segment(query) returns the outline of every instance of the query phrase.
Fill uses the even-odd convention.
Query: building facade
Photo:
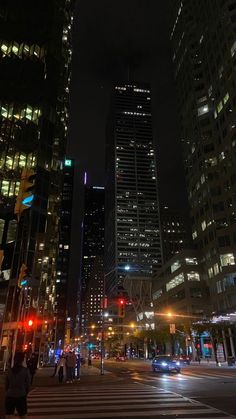
[[[81,331],[84,335],[88,333],[92,324],[100,323],[101,319],[101,307],[104,290],[104,206],[105,194],[104,187],[98,186],[85,186],[84,214],[83,229],[82,254],[82,271],[81,269],[82,281],[81,310]]]
[[[184,249],[189,249],[193,245],[191,235],[190,221],[186,215],[181,211],[165,206],[161,206],[161,226],[162,234],[163,256],[164,264],[175,255],[182,251]]]
[[[153,142],[151,104],[151,94],[149,85],[138,83],[118,83],[113,87],[110,116],[108,121],[106,159],[106,211],[105,251],[106,291],[108,295],[117,294],[117,290],[122,284],[125,266],[129,265],[131,271],[141,270],[151,274],[155,268],[161,267],[162,261],[162,254],[160,233],[159,206],[157,187],[157,177],[155,153]]]
[[[8,263],[1,276],[0,286],[1,290],[6,289],[6,299],[4,305],[4,318],[1,345],[2,350],[10,352],[15,347],[22,349],[22,345],[27,346],[30,341],[32,351],[47,347],[47,354],[53,349],[55,342],[55,319],[54,315],[56,298],[56,262],[58,246],[58,227],[62,173],[62,163],[64,159],[69,113],[69,90],[71,67],[71,35],[73,20],[73,1],[59,0],[45,1],[35,4],[27,0],[20,2],[11,0],[0,4],[0,53],[1,57],[0,70],[0,130],[1,134],[0,151],[0,170],[1,174],[0,189],[0,211],[2,243],[2,250],[8,254]],[[31,201],[20,214],[16,214],[16,200],[22,185],[22,173],[33,174]],[[22,316],[26,319],[30,317],[34,319],[31,331],[24,327],[14,329],[15,321],[19,326]],[[26,266],[24,286],[19,286],[19,278],[23,270]],[[10,255],[9,243],[12,243],[12,251]]]
[[[201,260],[201,256],[194,250],[185,250],[176,255],[167,262],[153,279],[153,285],[152,294],[155,313],[166,313],[170,312],[179,315],[191,316],[201,319],[210,314],[211,314],[212,309],[209,304],[209,291],[203,274],[204,272]],[[184,321],[181,317],[180,322]],[[157,322],[161,320],[157,318]]]
[[[236,52],[236,5],[234,1],[206,1],[182,0],[173,2],[171,12],[172,16],[171,37],[173,48],[173,61],[175,69],[175,78],[177,89],[181,131],[188,196],[191,211],[192,237],[197,248],[201,251],[204,264],[204,277],[209,284],[213,307],[213,311],[219,314],[233,312],[236,308],[236,219],[235,215],[236,207],[236,123],[235,119],[236,95],[236,72],[235,68]]]
[[[73,193],[74,189],[74,161],[71,159],[65,159],[64,163],[63,172],[62,193],[60,210],[59,233],[58,254],[56,268],[56,349],[63,349],[65,343],[70,343],[70,340],[73,334],[73,330],[75,325],[75,319],[72,319],[71,306],[76,303],[76,296],[74,301],[69,301],[68,291],[70,287],[70,278],[69,276],[70,272],[71,238],[72,216]]]

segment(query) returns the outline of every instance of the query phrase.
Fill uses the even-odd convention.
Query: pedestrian
[[[79,382],[80,378],[80,374],[81,360],[80,354],[78,352],[77,359],[76,367],[77,371],[77,379]]]
[[[31,386],[33,383],[34,375],[35,375],[37,368],[38,358],[36,354],[34,353],[32,353],[30,357],[27,361],[27,366],[29,370],[31,377]]]
[[[5,418],[9,419],[13,417],[16,410],[19,417],[22,419],[26,418],[27,412],[27,395],[29,391],[30,387],[30,374],[28,368],[24,367],[23,364],[25,356],[24,352],[16,352],[14,360],[14,367],[9,369],[6,379],[6,386],[5,409],[6,414]]]
[[[74,373],[77,361],[76,356],[74,352],[70,351],[67,356],[66,359],[66,367],[67,379],[67,383],[72,383],[73,381]]]
[[[200,355],[197,355],[196,360],[199,364],[199,366],[201,362],[201,358]]]
[[[63,381],[64,375],[65,377],[66,367],[66,360],[64,355],[62,354],[59,359],[57,365],[57,372],[59,379],[59,383],[62,383]]]
[[[52,373],[51,377],[55,377],[55,376],[57,372],[57,369],[59,360],[58,358],[55,362],[53,374]]]

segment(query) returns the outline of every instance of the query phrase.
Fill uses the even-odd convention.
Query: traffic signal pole
[[[101,349],[100,366],[100,375],[104,375],[104,301],[105,299],[103,298],[101,314],[102,316],[101,322],[102,320],[101,327]]]
[[[11,363],[11,367],[15,366],[14,365],[14,361],[16,350],[17,341],[18,335],[19,324],[21,316],[21,312],[22,304],[23,295],[22,288],[21,288],[20,292],[18,308],[17,315],[17,327],[14,331],[13,337],[12,352]]]

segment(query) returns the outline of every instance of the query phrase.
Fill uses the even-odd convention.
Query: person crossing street
[[[74,378],[74,374],[76,366],[77,360],[76,356],[74,352],[70,351],[67,356],[66,359],[66,365],[67,383],[72,383]]]

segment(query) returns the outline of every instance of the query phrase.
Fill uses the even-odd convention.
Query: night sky
[[[184,207],[183,174],[178,129],[175,90],[171,60],[171,47],[169,41],[168,10],[168,0],[81,0],[76,2],[74,33],[72,78],[71,95],[71,120],[69,134],[68,154],[78,160],[77,167],[79,172],[87,170],[89,184],[104,185],[105,141],[106,120],[108,114],[111,86],[114,81],[127,80],[130,66],[130,80],[147,82],[151,83],[152,95],[154,140],[156,145],[160,196],[162,203],[170,205],[176,208]]]

